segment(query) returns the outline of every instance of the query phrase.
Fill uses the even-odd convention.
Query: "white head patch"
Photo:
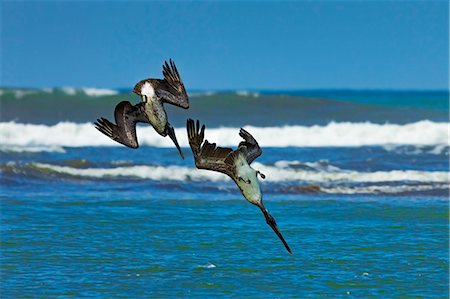
[[[142,86],[141,91],[141,95],[146,96],[149,98],[153,98],[155,94],[154,88],[152,86],[149,82],[145,82]]]

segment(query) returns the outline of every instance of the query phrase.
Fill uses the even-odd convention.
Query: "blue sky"
[[[1,86],[30,87],[84,86],[108,88],[131,88],[139,79],[161,76],[161,64],[165,59],[174,58],[188,89],[314,89],[318,88],[389,89],[448,89],[448,18],[449,10],[447,1],[432,2],[374,1],[266,2],[42,2],[14,2],[2,1]]]

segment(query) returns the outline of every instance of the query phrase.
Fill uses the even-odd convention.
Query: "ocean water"
[[[134,150],[116,144],[94,129],[92,122],[100,115],[111,119],[115,104],[124,98],[136,103],[137,97],[124,91],[64,88],[39,90],[1,89],[0,153],[1,189],[1,298],[8,298],[326,298],[449,298],[449,143],[448,92],[330,91],[254,91],[192,92],[190,110],[170,108],[168,113],[186,157],[183,161],[170,141],[157,135],[150,127],[141,125],[137,129],[141,148]],[[251,165],[267,176],[261,183],[265,205],[276,219],[280,229],[294,254],[289,255],[258,209],[245,201],[232,181],[222,174],[195,169],[184,126],[187,117],[198,118],[207,125],[206,140],[234,148],[239,142],[238,129],[243,126],[256,137],[264,153]]]

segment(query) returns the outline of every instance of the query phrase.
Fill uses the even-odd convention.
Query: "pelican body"
[[[200,169],[205,169],[224,173],[234,180],[243,195],[247,201],[259,207],[264,215],[266,222],[274,231],[280,239],[288,252],[293,253],[279,230],[275,220],[263,204],[262,195],[258,178],[258,174],[264,180],[264,175],[250,166],[253,161],[263,153],[254,137],[241,127],[239,135],[245,140],[241,142],[235,151],[230,148],[216,147],[215,143],[210,143],[204,139],[205,124],[200,129],[200,123],[197,119],[196,125],[192,119],[187,119],[187,127],[189,143],[192,150],[195,161],[196,167]]]
[[[234,161],[234,166],[236,174],[237,179],[233,178],[246,200],[253,204],[258,206],[262,204],[262,195],[259,182],[257,178],[258,172],[249,165],[243,154],[239,153]]]
[[[129,101],[123,101],[118,104],[115,109],[116,125],[104,118],[97,119],[96,128],[101,132],[112,139],[131,148],[135,148],[139,147],[136,132],[136,123],[142,122],[151,124],[157,133],[165,138],[168,134],[174,143],[183,159],[185,159],[177,141],[174,129],[169,122],[163,104],[168,103],[185,109],[189,109],[189,100],[184,86],[174,62],[171,60],[163,65],[163,73],[164,79],[146,79],[142,80],[135,85],[133,92],[141,97],[141,102],[133,106]]]
[[[165,137],[167,134],[166,130],[168,121],[167,120],[167,115],[162,103],[156,96],[153,88],[150,82],[144,82],[140,92],[144,108],[144,113],[148,121],[159,134]],[[138,88],[135,87],[136,93],[138,93]]]

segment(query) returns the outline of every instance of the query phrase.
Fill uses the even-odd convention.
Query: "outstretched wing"
[[[189,100],[183,83],[181,79],[175,64],[170,58],[169,63],[165,62],[163,66],[163,70],[164,80],[159,80],[159,84],[155,91],[158,96],[165,102],[174,105],[178,106],[185,109],[189,109]]]
[[[121,101],[115,108],[115,118],[116,124],[114,124],[108,120],[102,117],[95,122],[96,128],[101,132],[112,139],[131,148],[135,148],[139,147],[136,134],[136,122],[148,122],[144,114],[142,103],[133,106],[127,101]]]
[[[240,142],[240,143],[237,150],[238,151],[242,152],[246,158],[248,164],[252,163],[254,160],[262,154],[262,151],[257,142],[252,135],[245,130],[246,129],[241,128],[239,134],[244,140],[245,141]]]
[[[216,147],[215,143],[210,144],[207,140],[204,141],[205,124],[201,128],[198,119],[195,126],[193,119],[187,119],[187,130],[189,143],[194,156],[196,167],[200,169],[206,169],[220,172],[233,177],[233,173],[234,167],[233,163],[234,157],[234,151],[230,148]]]

